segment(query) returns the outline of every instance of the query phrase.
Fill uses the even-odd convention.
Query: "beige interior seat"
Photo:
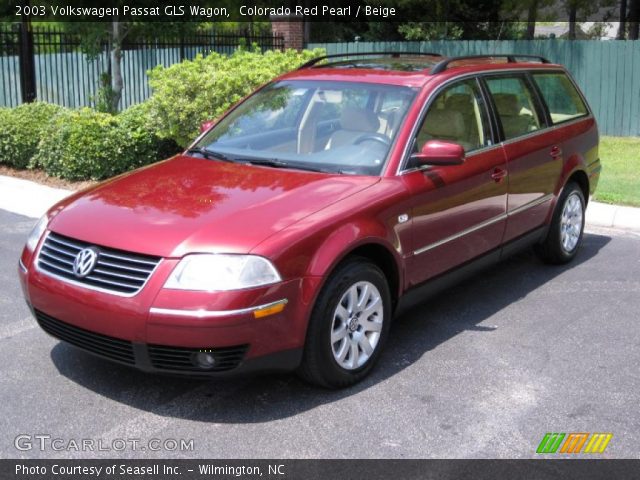
[[[317,124],[320,118],[324,103],[322,102],[315,102],[307,111],[301,120],[300,127],[298,134],[297,145],[297,153],[304,154],[312,153],[315,149],[317,129]]]
[[[353,107],[344,107],[341,113],[340,122],[341,129],[332,134],[325,148],[326,149],[336,148],[342,146],[354,143],[358,138],[367,133],[376,133],[380,127],[380,121],[376,115],[370,111],[364,109]]]
[[[445,109],[431,109],[428,113],[417,137],[419,149],[429,140],[435,139],[457,143],[468,149],[472,146],[466,140],[466,129],[463,115],[459,112],[455,110]]]
[[[528,132],[532,123],[532,119],[531,115],[521,114],[522,108],[516,94],[500,93],[493,96],[501,121],[506,139],[513,138]]]
[[[479,134],[477,126],[477,121],[474,106],[474,100],[470,94],[462,93],[455,93],[448,97],[445,102],[445,109],[459,112],[463,117],[465,129],[465,137],[463,140],[471,145],[478,145],[479,141]]]
[[[380,125],[378,129],[378,132],[391,138],[392,138],[395,130],[398,117],[398,108],[394,108],[387,111],[380,112],[378,116],[379,118]]]

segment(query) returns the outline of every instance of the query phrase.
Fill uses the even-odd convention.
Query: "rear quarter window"
[[[541,93],[550,113],[551,120],[554,125],[588,115],[588,110],[576,88],[566,74],[558,72],[556,73],[534,73],[532,76]]]

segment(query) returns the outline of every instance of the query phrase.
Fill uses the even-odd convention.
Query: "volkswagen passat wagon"
[[[80,191],[52,207],[31,232],[19,262],[19,275],[26,299],[41,328],[55,337],[104,358],[150,372],[207,376],[263,370],[296,370],[307,380],[326,387],[347,387],[369,374],[381,355],[395,310],[409,298],[418,298],[464,273],[504,257],[518,248],[533,245],[545,262],[566,263],[576,255],[582,239],[586,204],[598,181],[600,167],[597,125],[586,101],[565,69],[538,57],[508,56],[444,58],[434,54],[367,54],[317,59],[265,85],[211,124],[184,153]]]

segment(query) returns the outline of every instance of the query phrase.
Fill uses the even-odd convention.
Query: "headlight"
[[[37,223],[31,232],[26,242],[26,247],[29,251],[33,252],[37,246],[39,241],[46,229],[48,224],[48,218],[45,214]]]
[[[208,291],[224,291],[241,289],[271,284],[280,281],[281,277],[271,262],[262,257],[251,255],[219,254],[192,254],[183,258],[173,271],[165,284],[165,288],[174,289]]]

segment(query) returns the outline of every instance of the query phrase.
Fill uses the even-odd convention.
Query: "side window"
[[[506,140],[539,130],[543,125],[535,107],[534,95],[523,76],[501,76],[499,77],[486,77],[486,84],[493,98]]]
[[[418,133],[415,148],[419,151],[427,141],[435,139],[457,143],[463,146],[465,151],[469,152],[491,144],[490,130],[485,107],[476,81],[472,79],[457,83],[445,89],[438,95],[430,106]]]
[[[547,105],[553,125],[572,119],[587,115],[588,111],[583,101],[575,87],[565,73],[534,73],[533,78],[541,93],[544,100]]]

